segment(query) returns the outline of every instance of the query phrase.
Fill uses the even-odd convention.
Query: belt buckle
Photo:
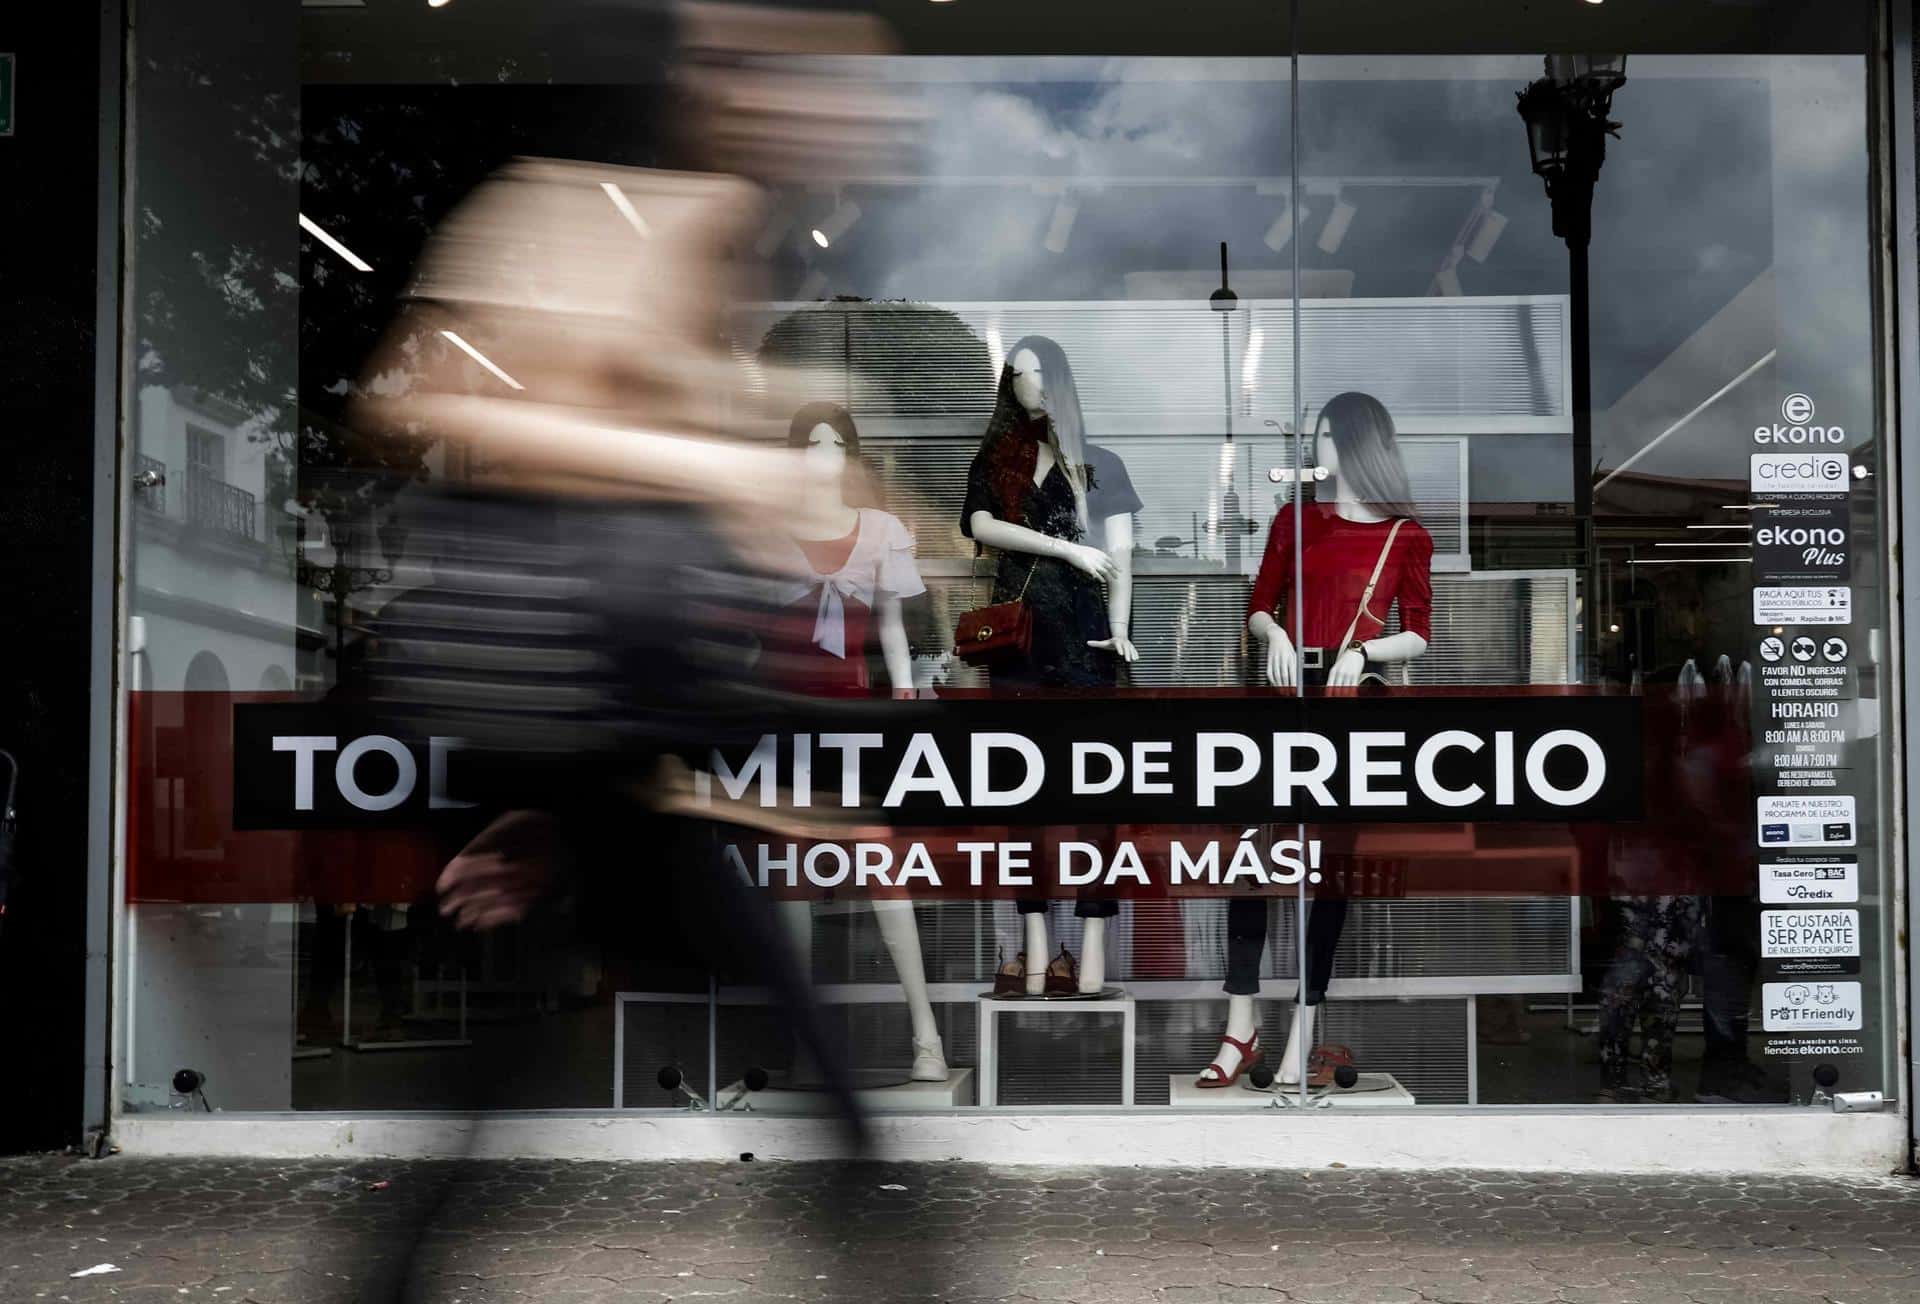
[[[1301,656],[1301,664],[1304,669],[1319,670],[1324,668],[1324,650],[1316,647],[1302,649]]]

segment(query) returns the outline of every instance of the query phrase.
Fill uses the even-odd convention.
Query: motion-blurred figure
[[[745,437],[796,405],[800,386],[764,369],[749,376],[724,348],[727,306],[755,291],[749,254],[766,217],[759,182],[892,170],[913,140],[913,118],[885,87],[815,74],[802,56],[882,53],[884,32],[867,17],[691,4],[672,10],[684,100],[677,172],[528,158],[507,166],[448,218],[420,261],[404,329],[375,361],[357,419],[437,436],[448,452],[449,484],[409,491],[408,550],[434,577],[371,631],[366,688],[372,706],[415,734],[462,738],[456,792],[497,814],[440,875],[441,910],[465,928],[492,928],[522,919],[561,884],[593,905],[580,913],[638,937],[644,920],[670,913],[713,967],[744,966],[788,1001],[800,1036],[831,1066],[804,979],[764,900],[715,868],[716,820],[736,818],[801,837],[847,833],[790,811],[695,811],[691,774],[717,742],[774,729],[798,702],[757,681],[755,633],[765,619],[766,519],[806,512],[796,451]],[[828,1083],[859,1134],[844,1075]]]

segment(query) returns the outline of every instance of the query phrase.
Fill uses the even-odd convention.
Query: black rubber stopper
[[[1830,1064],[1822,1064],[1815,1068],[1812,1075],[1813,1079],[1817,1085],[1824,1089],[1830,1090],[1838,1082],[1840,1075],[1838,1069]]]
[[[1249,1072],[1248,1077],[1257,1089],[1265,1090],[1271,1087],[1275,1079],[1275,1070],[1263,1063],[1255,1065]]]
[[[1340,1089],[1349,1089],[1356,1085],[1359,1076],[1357,1071],[1352,1065],[1339,1065],[1334,1072],[1334,1082]]]
[[[684,1080],[684,1075],[677,1066],[669,1065],[661,1068],[658,1073],[656,1079],[661,1089],[671,1092],[678,1088]]]
[[[757,1092],[766,1089],[770,1080],[768,1071],[761,1067],[755,1066],[747,1069],[743,1077],[744,1086],[751,1092]]]
[[[175,1093],[182,1095],[190,1095],[201,1088],[205,1081],[204,1075],[193,1069],[182,1069],[173,1074],[172,1087]]]

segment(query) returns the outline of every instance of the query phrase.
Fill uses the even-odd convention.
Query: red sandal
[[[1321,1089],[1333,1084],[1336,1069],[1343,1066],[1350,1067],[1354,1065],[1354,1055],[1350,1048],[1344,1045],[1329,1043],[1314,1047],[1309,1053],[1307,1086],[1311,1089]]]
[[[1216,1089],[1230,1087],[1236,1084],[1243,1075],[1263,1058],[1263,1053],[1257,1049],[1259,1034],[1257,1027],[1251,1037],[1244,1042],[1223,1033],[1221,1040],[1223,1046],[1232,1046],[1240,1052],[1241,1060],[1231,1076],[1226,1076],[1217,1063],[1209,1063],[1195,1080],[1195,1086],[1204,1089]]]

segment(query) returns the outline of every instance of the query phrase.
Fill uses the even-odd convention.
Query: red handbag
[[[1011,601],[973,609],[962,614],[956,621],[953,642],[955,655],[970,664],[988,669],[1022,662],[1029,656],[1032,644],[1033,612],[1023,600],[1039,562],[1036,556],[1018,596]]]

